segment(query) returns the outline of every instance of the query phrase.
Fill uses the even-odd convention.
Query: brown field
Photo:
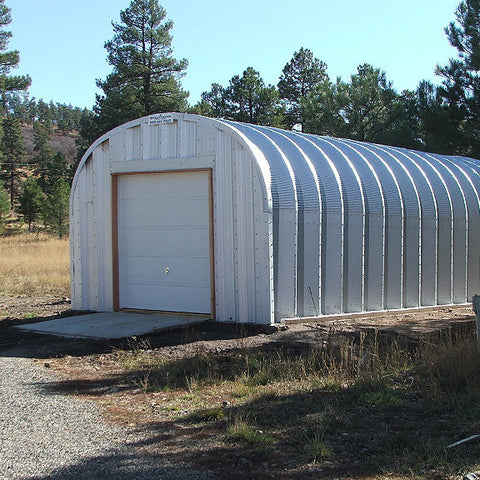
[[[55,295],[61,297],[68,297],[70,289],[69,260],[69,246],[68,239],[59,239],[43,233],[22,233],[20,234],[0,237],[0,295],[25,295],[29,296],[42,295]]]

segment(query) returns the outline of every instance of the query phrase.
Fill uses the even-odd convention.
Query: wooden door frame
[[[119,284],[119,259],[118,236],[118,178],[122,176],[160,174],[176,174],[189,173],[206,172],[208,176],[208,193],[209,215],[209,245],[210,267],[210,293],[211,313],[207,315],[212,319],[216,318],[215,305],[215,262],[214,239],[214,212],[213,189],[213,168],[200,168],[197,169],[163,170],[143,172],[141,171],[111,174],[112,208],[112,257],[113,263],[112,267],[113,277],[113,311],[120,311]],[[196,313],[194,312],[168,312],[171,313]]]

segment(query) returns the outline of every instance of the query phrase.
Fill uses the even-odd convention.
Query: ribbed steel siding
[[[89,155],[81,170],[77,175],[76,187],[72,190],[70,235],[71,241],[71,266],[72,308],[76,309],[99,310],[111,310],[113,294],[112,284],[111,213],[111,196],[109,166],[109,142],[105,141]]]
[[[255,159],[246,147],[230,128],[220,129],[214,131],[212,136],[216,159],[213,175],[214,196],[215,270],[216,302],[216,319],[222,321],[269,323],[273,322],[273,282],[271,281],[273,268],[272,230],[271,214],[265,211],[264,204],[265,192],[262,188],[262,179],[258,172]]]
[[[479,260],[480,256],[480,163],[474,160],[437,155],[341,139],[335,139],[230,122],[259,147],[270,165],[272,182],[276,317],[306,316],[346,312],[368,311],[467,302],[480,286]]]
[[[274,300],[277,317],[290,317],[295,316],[297,309],[297,299],[298,265],[297,261],[298,241],[297,235],[298,231],[298,215],[299,205],[296,172],[292,166],[286,154],[277,143],[282,140],[270,130],[258,127],[230,122],[224,123],[234,128],[244,135],[262,151],[269,164],[272,174],[271,188],[273,203],[273,251],[274,275],[273,282],[275,295]],[[296,167],[300,169],[298,161]]]

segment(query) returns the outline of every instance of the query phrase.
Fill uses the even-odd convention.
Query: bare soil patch
[[[323,321],[279,329],[209,323],[194,327],[119,341],[99,342],[59,339],[16,331],[13,326],[71,313],[67,300],[51,298],[0,297],[0,332],[2,349],[22,347],[45,368],[54,369],[60,377],[49,387],[54,391],[86,397],[101,403],[109,420],[143,432],[144,441],[137,446],[149,454],[214,471],[222,478],[234,479],[393,478],[453,479],[477,468],[480,455],[480,443],[473,441],[452,449],[445,448],[453,442],[480,432],[480,360],[475,343],[475,320],[470,307],[446,307],[412,313]],[[451,371],[439,371],[443,366],[452,367]]]

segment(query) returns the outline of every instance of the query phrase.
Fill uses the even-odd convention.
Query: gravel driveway
[[[202,472],[188,470],[177,464],[173,465],[165,460],[142,455],[139,450],[142,440],[139,434],[105,422],[98,407],[91,402],[53,392],[47,386],[56,380],[52,374],[22,355],[22,349],[0,352],[0,479],[50,479],[54,480],[99,479],[139,480],[144,479],[213,480],[215,476]]]

